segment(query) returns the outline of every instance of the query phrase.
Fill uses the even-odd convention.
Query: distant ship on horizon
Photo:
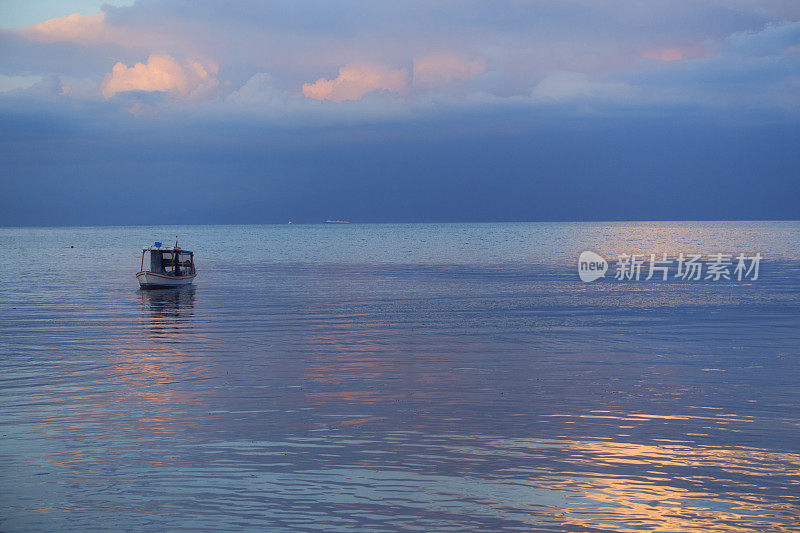
[[[351,221],[341,220],[325,220],[325,223],[328,224],[349,224],[350,222]]]

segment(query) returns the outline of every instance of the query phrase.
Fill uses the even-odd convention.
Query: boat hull
[[[196,274],[188,276],[175,276],[156,274],[149,272],[139,272],[136,276],[141,288],[144,289],[154,289],[185,286],[191,284],[196,276]]]

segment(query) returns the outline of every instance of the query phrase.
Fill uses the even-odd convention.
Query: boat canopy
[[[177,251],[180,253],[193,255],[193,251],[186,250],[179,247],[168,246],[158,247],[152,246],[150,247],[144,247],[142,251],[170,251],[168,252]]]
[[[195,274],[195,267],[192,251],[170,246],[171,247],[144,247],[142,253],[141,272],[148,272],[156,274],[163,274],[175,276],[187,276]],[[149,261],[146,261],[146,255],[149,255]]]

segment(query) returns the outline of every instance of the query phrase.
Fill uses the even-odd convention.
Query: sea
[[[661,222],[425,224],[297,224],[289,225],[0,228],[0,531],[444,531],[737,532],[800,531],[800,222]],[[140,291],[136,279],[143,246],[176,242],[182,247],[194,251],[198,275],[191,288]],[[593,282],[581,281],[578,260],[584,250],[607,260],[607,271]],[[699,279],[678,275],[679,258],[694,255],[703,269]],[[670,268],[649,276],[655,263]]]

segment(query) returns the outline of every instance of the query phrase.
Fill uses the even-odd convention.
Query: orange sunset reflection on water
[[[713,446],[667,445],[648,445],[608,441],[584,441],[571,444],[578,465],[583,463],[587,470],[609,470],[609,475],[597,474],[588,478],[566,481],[585,503],[576,503],[573,512],[569,513],[567,523],[589,527],[601,525],[607,520],[617,524],[620,531],[637,531],[644,527],[653,527],[657,531],[747,531],[774,526],[776,521],[785,523],[785,530],[789,531],[796,504],[796,495],[785,491],[780,495],[770,494],[770,486],[752,486],[753,477],[764,477],[766,481],[772,476],[777,476],[793,485],[800,483],[800,453],[772,453],[758,448],[721,448]],[[724,495],[704,490],[708,476],[685,474],[699,468],[717,470],[721,478],[728,478],[728,494]],[[615,515],[623,508],[625,519],[607,517],[594,523],[591,518],[582,518],[580,510],[592,509],[591,513]],[[616,466],[635,467],[634,473],[611,475]]]

